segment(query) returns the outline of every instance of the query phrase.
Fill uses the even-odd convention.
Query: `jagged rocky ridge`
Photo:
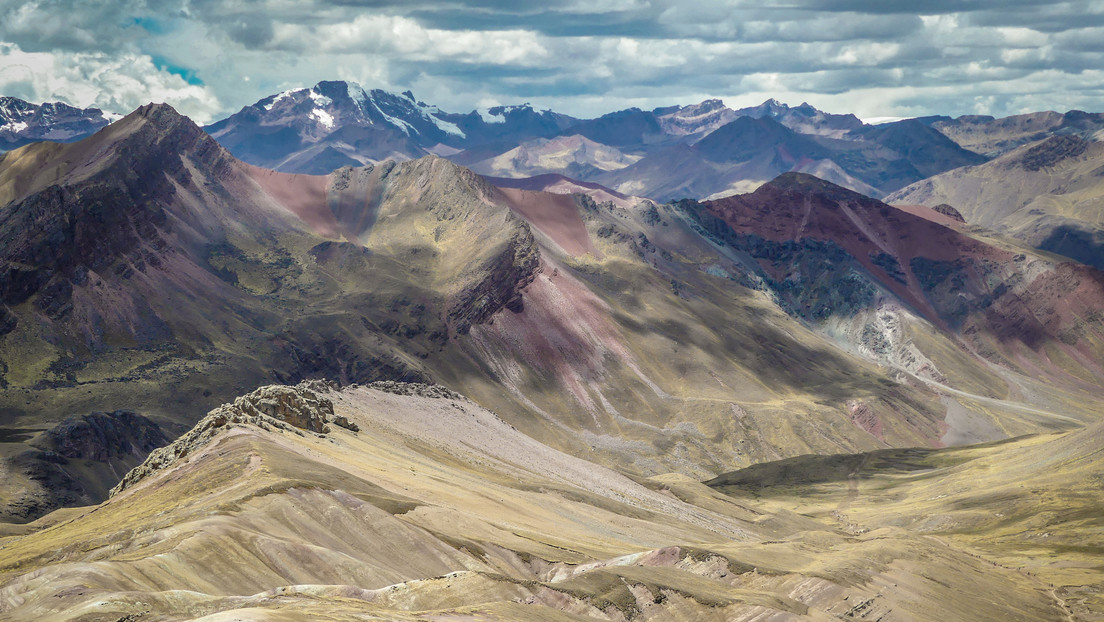
[[[438,154],[485,174],[509,178],[558,173],[607,186],[623,193],[656,199],[703,198],[752,188],[790,170],[814,173],[855,190],[878,197],[934,173],[986,160],[962,148],[932,128],[913,120],[868,127],[852,115],[830,115],[805,104],[791,108],[772,99],[757,107],[732,110],[718,100],[646,111],[634,108],[583,121],[549,111],[537,112],[527,105],[453,114],[416,100],[411,93],[396,94],[337,80],[269,96],[206,129],[230,151],[247,162],[287,172],[326,174],[340,167]]]
[[[305,431],[323,435],[330,432],[329,423],[354,431],[360,430],[344,416],[335,416],[332,401],[317,394],[335,386],[318,380],[301,383],[293,387],[278,385],[265,386],[211,411],[190,430],[167,446],[154,450],[143,463],[132,470],[109,492],[112,496],[135,485],[142,480],[172,465],[207,444],[217,435],[237,425],[253,425],[266,430],[271,428],[294,431],[300,435]]]
[[[13,97],[0,97],[0,152],[11,150],[37,141],[70,142],[82,139],[121,117],[96,108],[80,109],[60,102],[35,104]]]

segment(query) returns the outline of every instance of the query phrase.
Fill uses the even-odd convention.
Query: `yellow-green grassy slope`
[[[984,560],[933,538],[915,537],[902,530],[855,534],[834,521],[800,515],[778,505],[731,498],[683,476],[662,476],[638,482],[530,440],[488,411],[462,398],[401,395],[372,388],[352,388],[330,394],[335,412],[361,427],[357,434],[335,426],[326,434],[244,423],[225,426],[211,438],[97,506],[24,528],[32,532],[0,539],[0,616],[10,620],[229,619],[274,620],[302,619],[673,620],[834,619],[872,616],[887,620],[1057,619],[1063,611],[1034,578]]]
[[[708,485],[731,494],[734,500],[770,511],[784,508],[826,523],[835,522],[863,539],[878,534],[890,540],[908,534],[977,556],[993,568],[1012,570],[1053,596],[1073,620],[1104,620],[1104,520],[1100,511],[1104,501],[1101,483],[1104,478],[1104,426],[1098,424],[1062,435],[1041,435],[979,446],[938,450],[886,450],[863,455],[807,457],[760,465],[718,477]]]

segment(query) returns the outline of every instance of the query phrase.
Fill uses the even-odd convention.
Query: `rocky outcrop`
[[[248,395],[237,398],[232,407],[247,416],[256,417],[262,415],[283,421],[295,427],[318,433],[329,433],[328,425],[329,417],[333,417],[333,405],[329,399],[319,397],[314,390],[325,388],[324,383],[302,383],[295,388],[275,385],[260,388]]]
[[[1033,146],[1024,153],[1021,159],[1021,164],[1024,169],[1031,171],[1038,171],[1044,168],[1051,167],[1065,159],[1076,157],[1084,153],[1088,146],[1088,142],[1076,136],[1068,135],[1051,137],[1037,145]]]
[[[392,381],[379,381],[365,385],[370,389],[398,395],[425,397],[435,399],[448,399],[460,401],[467,400],[464,396],[443,386],[430,384]]]
[[[463,290],[452,300],[448,310],[448,323],[456,334],[464,335],[470,331],[472,325],[485,323],[493,314],[504,308],[519,313],[523,308],[521,290],[534,280],[538,271],[540,256],[531,231],[527,225],[522,222],[502,253],[490,260],[482,269],[485,277]]]
[[[157,424],[144,416],[128,411],[98,412],[69,418],[42,433],[28,444],[30,448],[4,460],[4,466],[14,477],[29,482],[22,493],[0,505],[0,521],[23,522],[33,520],[58,508],[98,503],[105,499],[109,488],[118,481],[119,475],[141,463],[153,451],[168,444],[169,440]]]
[[[149,419],[133,412],[120,410],[111,413],[97,412],[77,417],[71,417],[44,433],[30,444],[40,449],[53,452],[65,458],[106,462],[114,457],[135,456],[142,460],[153,450],[166,445],[170,442],[158,425]]]
[[[315,380],[301,383],[293,387],[278,385],[265,386],[211,411],[188,432],[171,444],[151,453],[144,463],[129,472],[110,494],[114,496],[150,476],[168,467],[209,443],[214,437],[235,426],[252,425],[267,430],[282,430],[302,434],[301,430],[322,434],[330,434],[329,422],[355,431],[359,428],[344,417],[335,417],[331,400],[319,394],[336,386],[324,381]]]
[[[942,203],[932,208],[934,211],[947,216],[959,222],[965,222],[965,218],[963,216],[957,209],[950,205],[945,203]]]

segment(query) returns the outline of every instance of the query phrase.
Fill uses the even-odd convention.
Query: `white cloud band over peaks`
[[[1103,109],[1100,67],[1104,67],[1104,6],[1098,1],[1052,2],[929,2],[921,12],[911,3],[877,0],[797,0],[782,2],[638,0],[567,0],[523,6],[512,0],[362,0],[314,1],[110,0],[92,3],[69,0],[0,0],[0,93],[39,102],[57,100],[124,113],[148,101],[166,101],[202,123],[217,119],[275,92],[328,79],[351,79],[370,87],[415,91],[419,98],[457,112],[489,104],[529,102],[579,116],[592,116],[631,106],[646,108],[720,97],[730,106],[754,105],[768,97],[866,117],[979,114],[1004,115],[1036,110]]]

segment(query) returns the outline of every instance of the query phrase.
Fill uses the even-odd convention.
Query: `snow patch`
[[[283,91],[275,96],[270,103],[264,105],[264,110],[269,111],[279,102],[286,98],[287,98],[296,93],[306,89],[294,89]]]
[[[864,117],[860,119],[864,124],[871,125],[877,125],[902,121],[912,117],[890,116],[878,116],[876,117]]]
[[[368,102],[368,96],[366,92],[360,84],[353,82],[346,82],[348,96],[363,113]]]
[[[8,131],[16,133],[26,130],[28,128],[28,124],[24,122],[18,121],[12,121],[0,127],[0,131]]]
[[[381,107],[375,102],[371,102],[376,109],[384,118],[387,122],[399,129],[409,136],[411,135],[414,129],[410,124],[403,120],[389,115],[383,111]]]
[[[314,102],[317,107],[324,107],[332,104],[332,99],[321,94],[311,89],[308,94],[309,96]]]
[[[431,114],[422,113],[440,129],[445,132],[462,138],[466,137],[463,131],[456,125],[450,122],[445,121],[436,117]]]
[[[333,129],[334,125],[334,119],[330,114],[320,108],[316,108],[311,112],[311,116],[315,118],[319,123],[329,129]]]
[[[488,108],[475,109],[482,119],[485,124],[498,124],[505,123],[506,119],[504,113],[492,114]]]

